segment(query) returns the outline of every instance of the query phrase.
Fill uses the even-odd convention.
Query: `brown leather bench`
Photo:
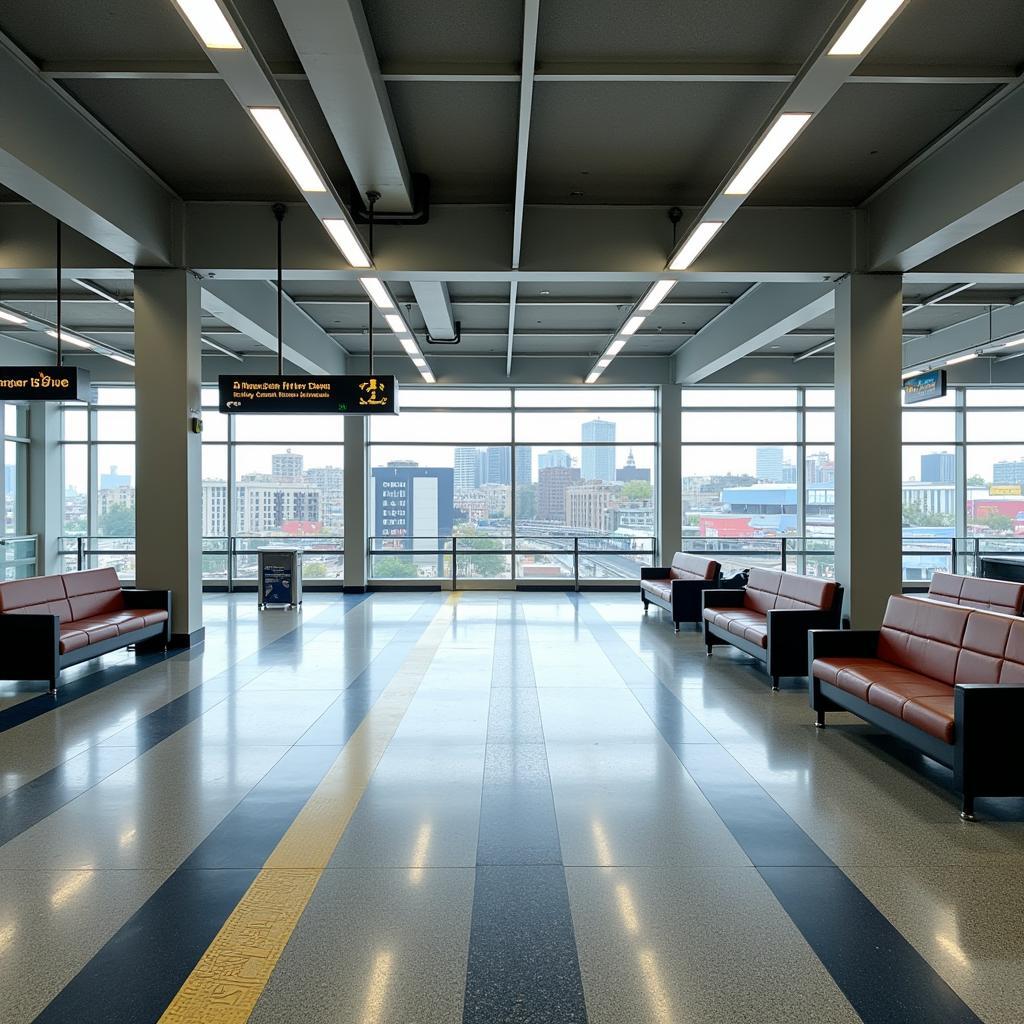
[[[709,657],[715,645],[730,644],[763,662],[776,691],[781,676],[805,676],[807,671],[806,638],[808,630],[839,628],[844,590],[838,583],[769,569],[751,568],[746,588],[708,590],[703,593],[704,638]]]
[[[810,700],[820,727],[829,711],[847,710],[895,735],[954,771],[954,786],[963,795],[962,817],[972,821],[975,796],[1024,795],[1024,760],[1020,755],[1021,729],[1024,722],[1024,619],[908,597],[894,596],[889,599],[881,630],[815,631],[809,635]]]
[[[1019,616],[1024,608],[1024,584],[937,572],[931,578],[927,594],[928,599],[961,606]]]
[[[696,555],[677,552],[673,557],[671,565],[666,567],[641,567],[641,597],[646,615],[651,602],[669,611],[677,634],[680,622],[691,622],[700,625],[702,610],[702,593],[707,589],[718,585],[721,568],[719,562]]]
[[[0,583],[0,679],[46,679],[54,693],[61,669],[133,644],[137,651],[166,649],[170,638],[171,592],[123,589],[114,569],[100,569]]]

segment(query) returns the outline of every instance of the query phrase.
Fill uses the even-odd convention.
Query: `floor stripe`
[[[350,724],[350,728],[331,734],[321,733],[321,745],[293,746],[53,1000],[36,1019],[36,1024],[138,1024],[157,1021],[252,883],[268,857],[318,785],[359,723]],[[379,693],[395,674],[407,654],[435,617],[438,602],[429,598],[401,629],[403,644],[390,643],[312,727],[311,732],[353,693],[364,718],[367,710],[365,689],[368,678]],[[394,660],[392,649],[402,652],[401,660]],[[192,900],[193,891],[203,897]]]
[[[475,884],[463,1016],[463,1024],[492,1024],[497,1021],[572,1024],[588,1021],[564,871],[527,627],[518,603],[499,600],[494,652]]]
[[[656,715],[645,707],[654,723],[813,950],[865,1024],[894,1024],[911,1020],[918,1024],[981,1024],[979,1019],[906,939],[725,748],[711,737],[713,745],[681,741],[668,710]],[[570,595],[583,619],[625,682],[648,668],[587,600]],[[672,698],[685,715],[692,716],[673,693]]]
[[[294,640],[293,634],[305,624],[299,621],[295,628],[254,654],[135,721],[131,727],[137,732],[133,747],[107,747],[97,745],[90,749],[87,772],[78,767],[81,755],[46,772],[0,798],[0,847],[50,815],[200,717],[237,691],[233,685],[221,691],[222,682],[264,652],[291,644]],[[350,600],[346,595],[344,606],[347,612],[362,602],[363,595]],[[335,609],[328,605],[321,614]],[[210,692],[216,693],[216,699],[210,700]]]
[[[286,833],[161,1017],[162,1024],[244,1022],[250,1016],[353,813],[372,774],[401,721],[451,623],[452,610],[460,595],[451,595],[365,719],[355,732]]]

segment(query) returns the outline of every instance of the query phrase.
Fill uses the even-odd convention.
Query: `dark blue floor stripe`
[[[235,689],[233,682],[224,690],[222,685],[257,655],[253,655],[139,719],[133,724],[135,743],[130,747],[91,747],[87,758],[77,757],[54,768],[0,798],[0,846],[5,844],[178,731],[194,721],[216,704],[228,698]],[[302,626],[301,621],[293,630],[267,646],[293,646]],[[346,612],[366,598],[362,596],[345,597]],[[320,614],[333,610],[329,605]]]
[[[799,930],[865,1024],[980,1024],[980,1020],[908,941],[759,784],[712,736],[711,743],[679,742],[672,714],[654,713],[644,705],[654,723]],[[625,680],[639,673],[645,664],[587,601],[571,595],[585,622]]]
[[[96,954],[35,1020],[40,1024],[149,1024],[158,1020],[265,861],[330,767],[359,722],[346,718],[347,726],[321,745],[293,746],[207,837],[132,918]],[[364,677],[374,677],[378,693],[387,683],[376,664],[390,646],[342,693],[325,715],[352,695],[357,705],[367,709]],[[405,650],[420,637],[436,613],[438,602],[429,599],[401,629]],[[226,876],[223,893],[191,918],[179,908],[190,907],[193,889],[204,895],[218,876]],[[392,677],[402,662],[390,657]]]
[[[500,601],[496,629],[472,919],[463,1018],[464,1024],[547,1022],[574,1024],[588,1021],[556,820],[527,627],[517,606]]]

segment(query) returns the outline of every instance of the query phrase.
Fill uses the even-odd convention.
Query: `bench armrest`
[[[954,686],[954,711],[955,733],[954,773],[956,781],[965,795],[1017,795],[1024,791],[1024,773],[1019,752],[1021,723],[1024,719],[1024,685],[1006,684],[961,684]]]
[[[842,657],[872,658],[876,656],[880,630],[857,630],[811,629],[808,635],[808,644],[809,658],[812,663],[815,658]]]
[[[60,624],[58,615],[25,613],[0,614],[0,650],[4,651],[0,662],[0,678],[11,679],[47,679],[54,683],[58,671]]]
[[[664,566],[660,567],[641,567],[640,576],[641,580],[650,579],[667,579],[670,575],[670,567]]]
[[[745,589],[738,589],[708,588],[703,593],[703,607],[730,607],[734,608],[743,607],[745,595]]]
[[[154,609],[170,611],[171,599],[171,592],[162,590],[123,589],[122,593],[125,609]]]

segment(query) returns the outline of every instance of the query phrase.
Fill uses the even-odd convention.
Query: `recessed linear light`
[[[613,357],[619,353],[624,348],[627,343],[627,339],[622,337],[618,337],[610,343],[605,352],[605,357]]]
[[[420,354],[420,351],[414,339],[410,336],[400,336],[399,341],[406,353],[411,356]]]
[[[359,278],[359,282],[366,292],[375,306],[380,310],[394,310],[395,306],[387,289],[380,280],[373,278]]]
[[[279,107],[264,107],[255,106],[247,108],[263,134],[301,190],[307,192],[322,193],[327,191],[322,179],[288,121]]]
[[[624,336],[628,337],[633,335],[645,321],[646,317],[641,315],[636,315],[629,318],[625,325],[621,328],[619,333]]]
[[[670,269],[677,270],[684,270],[688,268],[723,226],[724,221],[704,221],[697,226],[672,260],[670,264]]]
[[[777,120],[748,158],[723,192],[727,195],[741,196],[749,194],[788,147],[811,118],[811,113],[782,113]]]
[[[181,13],[191,25],[206,47],[210,49],[220,49],[241,50],[242,46],[223,12],[215,0],[173,0]]]
[[[134,367],[135,363],[134,359],[118,353],[114,353],[102,353],[112,360]]]
[[[593,371],[585,378],[585,384],[592,384],[596,382],[600,377],[600,373]]]
[[[978,354],[973,352],[953,358],[946,361],[947,366],[958,364],[978,358]]]
[[[865,1],[828,52],[830,56],[858,56],[866,50],[906,0],[865,0]]]
[[[353,267],[366,268],[371,266],[371,262],[360,240],[346,220],[339,218],[324,218],[323,223],[344,256]]]
[[[13,324],[20,325],[26,324],[27,320],[0,308],[0,319]]]
[[[1024,345],[1024,334],[1022,336],[1013,340],[1004,343],[1002,347],[1005,348],[1009,348],[1016,347]]]
[[[669,279],[665,279],[657,282],[650,288],[641,301],[636,310],[641,313],[650,313],[660,304],[677,283],[673,280]]]
[[[70,344],[85,349],[92,349],[93,345],[83,339],[62,330],[58,339],[58,334],[56,330],[46,330],[46,334],[65,343]]]
[[[396,334],[408,333],[407,327],[401,317],[397,314],[386,314],[384,318],[391,330]]]
[[[918,375],[921,373],[927,371],[914,370],[910,370],[902,373],[902,379],[905,380]]]
[[[421,371],[421,375],[424,381],[431,384],[437,382],[432,372],[429,369],[425,371]]]

